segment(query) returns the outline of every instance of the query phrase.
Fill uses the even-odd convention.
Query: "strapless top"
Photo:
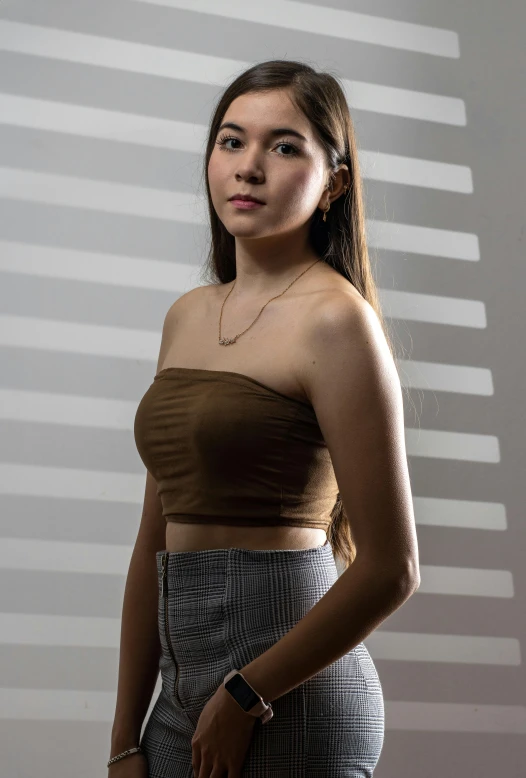
[[[163,514],[167,521],[253,526],[282,525],[328,529],[339,491],[330,456],[311,405],[273,389],[253,378],[236,372],[193,368],[168,367],[157,374],[138,405],[134,422],[134,436],[138,452],[145,466],[156,481]]]

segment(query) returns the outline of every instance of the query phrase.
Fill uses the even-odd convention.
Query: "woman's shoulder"
[[[195,287],[183,293],[173,302],[168,311],[170,313],[175,316],[179,312],[181,312],[189,307],[195,308],[195,306],[207,300],[219,284],[204,284]]]

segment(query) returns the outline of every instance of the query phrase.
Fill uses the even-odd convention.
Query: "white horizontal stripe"
[[[65,61],[110,68],[123,71],[157,76],[224,88],[227,84],[254,63],[131,42],[3,20],[0,24],[0,49]],[[350,80],[341,78],[341,83],[351,108],[452,125],[466,126],[466,111],[464,101],[459,98],[401,88]]]
[[[108,490],[115,480],[111,474],[100,483],[95,480],[98,489],[93,489],[93,471],[89,471],[54,468],[44,468],[44,472],[37,466],[8,464],[0,465],[0,493],[9,494],[9,479],[13,479],[13,488],[18,495],[35,493],[39,496],[69,497],[84,499],[118,501],[118,490],[106,492],[108,496],[98,494],[99,490]],[[416,523],[420,525],[454,527],[499,531],[507,529],[505,505],[498,503],[413,496]],[[139,483],[134,484],[135,490],[135,498],[130,497],[123,501],[135,503],[142,501],[143,495],[140,491],[140,480],[139,476],[126,476],[126,483],[128,478],[139,479]],[[65,494],[60,483],[72,477],[74,471],[77,481],[72,494]],[[49,487],[45,494],[40,494],[39,485],[48,478]],[[27,492],[19,484],[23,484],[25,479],[27,484]],[[83,475],[86,471],[88,475],[88,482],[84,482]]]
[[[451,527],[497,531],[502,531],[507,529],[506,509],[504,504],[500,503],[455,499],[420,497],[413,495],[413,502],[416,523],[420,525]]]
[[[367,179],[427,188],[465,193],[474,193],[473,185],[472,172],[470,167],[462,165],[385,153],[360,150],[358,152],[362,177]]]
[[[200,284],[198,276],[200,268],[194,265],[148,258],[142,259],[130,256],[114,255],[101,252],[91,252],[66,247],[26,244],[0,240],[0,271],[18,273],[32,276],[92,282],[114,286],[177,292],[181,294]]]
[[[0,688],[0,719],[5,720],[72,721],[113,722],[115,714],[116,692],[110,692],[83,690]]]
[[[132,215],[144,218],[159,219],[207,226],[209,222],[205,198],[195,194],[173,191],[169,192],[151,187],[141,187],[77,177],[0,167],[0,197],[27,202],[36,202],[64,207],[81,208],[103,212]],[[462,260],[475,261],[480,259],[478,236],[471,233],[368,219],[366,224],[368,245],[379,248]]]
[[[434,256],[439,256],[470,261],[480,261],[480,252],[477,234],[405,224],[367,219],[367,225],[368,243],[378,248],[413,253],[422,253]]]
[[[0,346],[35,349],[47,351],[62,352],[100,356],[113,356],[118,359],[128,359],[152,361],[152,379],[155,372],[155,367],[161,339],[161,333],[102,325],[60,321],[46,319],[0,315]]]
[[[5,124],[27,128],[74,134],[83,137],[93,138],[198,154],[204,154],[204,149],[206,127],[200,125],[138,114],[115,111],[100,108],[0,93],[0,112]],[[457,166],[463,170],[464,166]]]
[[[487,597],[512,598],[514,594],[513,574],[506,570],[490,570],[432,565],[421,565],[420,568],[422,581],[417,591],[422,594],[442,594]]]
[[[446,733],[473,732],[508,734],[526,734],[526,706],[516,705],[491,705],[463,703],[407,702],[385,700],[385,730],[442,732]],[[0,687],[0,719],[7,720],[83,721],[113,722],[115,714],[116,692],[50,689],[25,689]]]
[[[29,422],[56,424],[106,429],[132,430],[138,401],[117,400],[112,398],[83,396],[54,392],[45,392],[30,390],[0,388],[0,419]],[[447,370],[447,366],[437,365],[437,374],[440,378],[440,366]],[[427,384],[426,389],[436,389],[440,387]],[[405,381],[401,381],[403,386],[409,386]],[[447,391],[456,391],[452,386]],[[437,384],[446,382],[437,380]]]
[[[381,629],[370,634],[367,639],[367,647],[375,660],[385,660],[458,663],[472,665],[476,664],[510,666],[521,666],[520,641],[516,638],[508,638],[484,635],[480,636],[408,632],[397,632]]]
[[[0,463],[0,494],[27,496],[50,497],[60,499],[73,499],[123,503],[138,505],[143,503],[145,484],[145,474],[138,474],[107,471],[98,471],[75,468],[44,467],[40,466]]]
[[[397,290],[379,289],[379,295],[383,314],[389,318],[465,327],[485,329],[487,325],[486,309],[483,301],[420,293]]]
[[[50,571],[54,572],[123,575],[127,574],[133,547],[120,545],[33,539],[8,538],[0,538],[0,569]]]
[[[467,394],[490,396],[494,394],[494,389],[491,370],[482,367],[468,366],[398,359],[397,362],[400,373],[401,382],[403,386],[427,390],[453,392]]]
[[[0,419],[19,421],[66,425],[111,430],[132,430],[138,402],[103,398],[79,396],[70,394],[6,389],[0,388]]]
[[[30,275],[86,281],[129,287],[176,291],[178,296],[200,284],[198,266],[83,251],[73,249],[0,241],[0,271],[21,273]],[[412,292],[387,290],[379,288],[379,294],[383,313],[387,318],[402,319],[484,329],[487,325],[485,306],[481,301]],[[428,365],[434,363],[398,361],[408,375],[408,383],[414,381],[415,388],[431,388],[455,391],[467,390],[476,394],[493,394],[492,375],[484,368],[450,366],[447,376],[440,370],[441,378]],[[10,338],[29,336],[23,317],[0,316],[0,342],[10,346]],[[68,328],[70,324],[55,322],[51,332],[57,333],[59,325]],[[45,320],[32,319],[35,327],[45,326]],[[19,336],[13,334],[20,324],[22,332]],[[39,332],[37,340],[46,335]],[[53,342],[49,342],[49,348],[54,350]],[[120,352],[115,351],[114,356],[120,356]],[[154,358],[154,348],[150,356]],[[77,325],[89,327],[93,325]]]
[[[15,613],[0,613],[0,645],[19,645],[98,648],[118,648],[120,643],[120,635],[121,619],[117,618]]]
[[[2,538],[0,542],[0,569],[85,573],[115,575],[123,575],[127,573],[132,547],[124,546],[29,539]],[[417,593],[432,594],[446,594],[509,598],[514,595],[512,574],[506,570],[491,570],[445,566],[420,565],[421,583]],[[6,466],[0,464],[0,479]]]
[[[495,665],[502,666],[519,666],[521,662],[520,644],[517,639],[491,636],[454,635],[388,631],[381,628],[367,637],[367,647],[374,660],[408,661]],[[20,645],[101,648],[119,648],[121,618],[85,617],[39,614],[0,613],[0,645]]]
[[[526,734],[526,706],[518,705],[485,705],[478,702],[460,703],[412,702],[399,701],[393,702],[386,701],[385,711],[386,717],[386,729],[405,731],[450,732],[457,736],[459,732],[513,734]]]
[[[0,93],[0,113],[7,125],[65,133],[107,140],[205,155],[208,127],[202,125],[78,105],[36,99]],[[359,149],[358,154],[362,178],[398,184],[465,193],[473,193],[473,184],[471,168],[463,165]]]
[[[88,397],[69,394],[0,388],[0,420],[21,421],[29,423],[60,424],[59,425],[94,428],[106,430],[121,430],[132,431],[138,401],[128,401],[109,398]]]
[[[405,427],[407,453],[411,456],[479,462],[496,463],[500,462],[500,453],[499,440],[497,436],[484,434],[425,429],[409,428]]]
[[[132,215],[138,217],[197,224],[204,224],[204,201],[197,195],[184,192],[167,191],[150,187],[132,186],[109,181],[99,181],[91,179],[7,168],[0,167],[0,196],[9,199],[75,208],[81,208],[103,212]]]
[[[249,3],[244,0],[199,0],[131,0],[138,2],[224,17],[328,36],[444,57],[456,58],[460,56],[458,34],[451,30],[360,13],[308,3],[283,0],[266,0],[263,4]]]

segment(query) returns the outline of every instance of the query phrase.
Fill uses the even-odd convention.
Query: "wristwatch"
[[[237,669],[233,669],[224,678],[223,685],[244,711],[256,717],[260,718],[262,724],[266,723],[273,717],[273,712],[271,703],[265,703],[260,695],[257,694],[244,677]]]

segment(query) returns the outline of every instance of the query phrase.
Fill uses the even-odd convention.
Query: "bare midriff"
[[[291,550],[306,549],[324,545],[327,538],[326,533],[323,529],[307,527],[281,526],[234,526],[214,523],[202,524],[167,521],[166,532],[166,551],[191,551],[211,549],[240,548],[255,550]]]

